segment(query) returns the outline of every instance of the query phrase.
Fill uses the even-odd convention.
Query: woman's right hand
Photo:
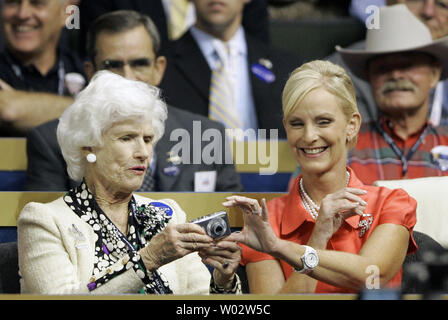
[[[227,239],[243,243],[255,250],[262,252],[269,253],[274,252],[278,243],[278,239],[271,227],[268,216],[268,211],[265,199],[261,199],[260,204],[257,200],[241,196],[231,196],[226,198],[226,201],[222,204],[226,207],[238,207],[242,209],[243,213],[244,227],[242,232],[236,232],[231,234]]]
[[[328,241],[340,227],[345,219],[355,215],[363,215],[367,204],[360,196],[365,195],[367,191],[357,188],[349,188],[347,187],[338,191],[328,195],[321,202],[319,213],[313,232],[313,236],[316,236],[316,233]]]
[[[168,224],[166,228],[161,232],[153,237],[145,247],[139,251],[146,268],[150,271],[153,271],[168,263],[183,257],[192,252],[208,248],[213,245],[213,239],[206,234],[202,227],[193,223],[184,223],[182,224]]]

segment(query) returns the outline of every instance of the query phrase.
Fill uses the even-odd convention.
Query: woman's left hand
[[[215,246],[205,249],[198,250],[203,262],[213,267],[214,269],[214,280],[217,285],[224,288],[229,289],[232,284],[236,270],[237,270],[241,257],[241,249],[236,242],[227,240],[224,238],[216,242]]]

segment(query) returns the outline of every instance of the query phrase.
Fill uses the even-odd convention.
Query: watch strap
[[[301,269],[293,268],[294,271],[299,273],[306,274],[310,273],[315,267],[312,267],[308,266],[305,260],[306,256],[314,253],[316,256],[317,258],[317,253],[315,249],[309,246],[303,245],[305,247],[305,251],[303,255],[300,258],[300,259],[302,263],[302,267]]]

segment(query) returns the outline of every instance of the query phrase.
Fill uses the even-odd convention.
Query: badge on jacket
[[[194,181],[194,191],[197,192],[214,192],[216,188],[217,172],[215,171],[197,171],[199,172],[195,172]]]
[[[441,145],[434,147],[431,151],[431,159],[434,164],[436,164],[441,171],[448,171],[448,146]]]
[[[170,151],[171,152],[167,152],[168,158],[167,157],[167,162],[171,164],[171,165],[162,169],[163,173],[168,176],[175,176],[179,175],[180,171],[180,168],[177,166],[181,163],[181,159],[178,155],[174,154]]]
[[[258,63],[253,63],[251,66],[251,70],[254,75],[261,80],[267,83],[272,83],[276,79],[275,75],[272,71],[271,68],[272,70],[273,65],[271,61],[267,59],[263,58],[259,59]]]

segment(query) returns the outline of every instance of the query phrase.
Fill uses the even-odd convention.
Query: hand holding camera
[[[202,227],[205,231],[207,235],[216,240],[227,236],[231,234],[231,230],[230,225],[226,211],[220,211],[189,221]]]
[[[152,238],[150,242],[139,252],[147,269],[153,271],[166,264],[182,257],[192,252],[211,247],[212,245],[213,239],[207,235],[200,226],[190,223],[184,223],[182,224],[168,224],[164,230]]]
[[[203,228],[207,235],[214,239],[214,246],[207,248],[200,249],[199,254],[205,264],[212,266],[214,269],[214,281],[219,286],[227,289],[232,283],[241,258],[241,250],[238,244],[234,241],[230,241],[225,238],[231,234],[231,229],[228,217],[226,211],[219,211],[193,220],[190,222],[200,226]]]

